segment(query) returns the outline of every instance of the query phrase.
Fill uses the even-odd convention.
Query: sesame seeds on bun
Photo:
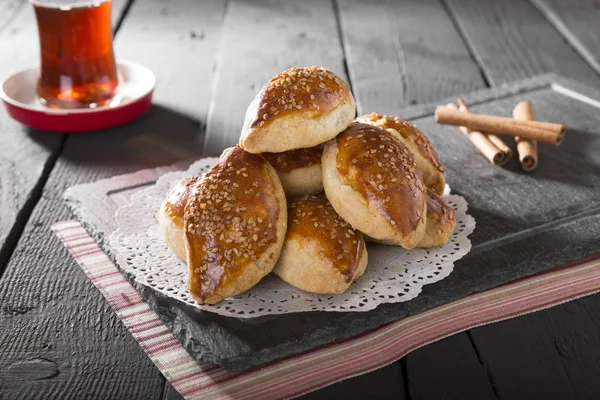
[[[312,147],[330,140],[349,125],[354,118],[356,108],[354,99],[347,85],[332,72],[323,68],[311,67],[293,67],[274,77],[262,88],[248,108],[240,139],[240,146],[250,153],[259,153],[268,152],[277,153],[300,148]]]

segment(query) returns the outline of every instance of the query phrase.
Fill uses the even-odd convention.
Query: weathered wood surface
[[[421,399],[425,400],[438,398],[451,399],[464,399],[493,400],[497,398],[493,388],[472,344],[467,333],[461,333],[431,344],[408,354],[405,358],[408,382],[410,389],[411,399],[416,400]]]
[[[598,334],[600,307],[598,296],[591,296],[551,309],[542,311],[529,315],[527,319],[520,318],[474,329],[474,343],[484,357],[488,372],[500,398],[586,399],[597,398],[600,391],[600,383],[598,379],[598,360],[600,356],[600,339]]]
[[[0,113],[0,275],[12,252],[27,219],[39,195],[44,182],[43,176],[49,173],[60,149],[62,138],[56,135],[30,130],[10,118],[3,106]],[[13,73],[20,67],[26,67],[36,63],[39,57],[39,51],[37,33],[35,29],[35,19],[32,8],[28,2],[9,1],[0,4],[0,73],[0,77],[5,77]]]
[[[590,56],[597,53],[598,29],[594,17],[598,12],[596,2],[577,2],[534,0],[533,5],[526,2],[469,2],[449,1],[450,9],[467,38],[466,39],[492,86],[523,76],[530,76],[542,71],[552,71],[580,80],[593,87],[599,87],[597,62]],[[535,397],[544,397],[542,393],[549,394],[548,398],[586,398],[580,394],[565,396],[573,387],[570,375],[576,374],[577,366],[585,363],[585,359],[569,364],[559,363],[554,355],[559,351],[552,342],[566,336],[565,340],[574,340],[570,333],[557,330],[553,320],[560,321],[571,319],[567,306],[560,306],[544,312],[549,318],[539,318],[535,315],[529,315],[471,331],[472,340],[500,397],[511,398],[518,394],[537,393]],[[586,163],[596,164],[589,152],[584,149],[588,140],[587,136],[579,131],[575,133],[575,148],[567,150],[563,148],[555,155],[558,161],[565,153],[583,155]],[[593,330],[600,328],[600,318],[587,318],[578,328],[584,331],[583,325]],[[578,182],[578,186],[572,189],[574,193],[585,195],[585,177],[571,177],[572,182]],[[588,386],[591,393],[598,393],[597,383],[587,378],[583,383]],[[577,214],[591,206],[583,202],[579,211],[577,206],[567,211],[567,215]],[[580,162],[575,159],[566,162],[559,169],[576,167]],[[578,226],[582,231],[598,224],[585,220]],[[568,125],[579,122],[576,111],[572,113],[574,121],[561,121]],[[593,296],[587,301],[599,303],[600,296]],[[554,180],[562,178],[550,173],[546,179]],[[524,332],[509,336],[498,332]],[[591,122],[588,132],[596,131]],[[532,192],[534,198],[543,197]],[[535,336],[525,334],[530,330]],[[550,120],[555,115],[547,115]],[[558,242],[557,246],[567,246]],[[508,181],[505,187],[511,187]]]
[[[239,0],[231,0],[223,24],[223,39],[220,49],[217,75],[214,84],[205,142],[205,156],[220,156],[222,149],[237,144],[246,109],[259,90],[271,77],[292,66],[323,66],[333,71],[343,79],[348,80],[344,71],[343,52],[339,39],[334,8],[330,1],[310,0],[300,2],[271,0],[267,1]]]
[[[39,198],[44,184],[59,154],[65,138],[58,135],[41,132],[26,128],[10,118],[3,106],[0,111],[0,194],[0,275],[9,258],[23,229],[28,217]],[[0,77],[4,78],[22,68],[26,68],[36,64],[39,60],[39,43],[33,7],[27,0],[17,1],[0,1]],[[113,4],[112,20],[115,27],[126,7],[127,0],[115,0]]]
[[[224,140],[211,139],[207,149],[217,154],[223,146],[235,143],[246,104],[271,75],[298,61],[307,51],[290,38],[294,38],[284,25],[289,20],[304,21],[303,13],[309,12],[311,20],[320,18],[324,5],[316,16],[306,10],[285,18],[261,19],[271,11],[260,2],[230,2],[228,18],[237,15],[238,25],[225,20],[226,37],[221,44],[204,31],[206,26],[220,27],[221,19],[218,13],[205,21],[204,15],[191,5],[189,14],[177,17],[187,22],[170,25],[168,40],[159,40],[161,12],[170,12],[174,6],[166,1],[136,2],[132,9],[144,7],[145,17],[129,21],[134,12],[123,22],[134,32],[142,25],[127,46],[118,35],[117,57],[141,61],[158,71],[157,102],[175,109],[184,116],[159,107],[142,120],[95,139],[68,140],[65,152],[68,156],[60,159],[11,262],[7,274],[0,281],[1,316],[0,321],[0,343],[6,351],[0,359],[0,396],[20,392],[25,398],[57,393],[58,387],[77,398],[91,393],[116,397],[161,395],[155,380],[161,380],[93,288],[47,231],[49,223],[69,215],[57,202],[62,190],[72,184],[169,162],[198,154],[210,90],[214,93],[215,121],[208,124],[210,136],[226,135]],[[364,9],[363,17],[377,20],[369,26],[377,33],[401,24],[394,50],[405,57],[404,69],[397,60],[398,75],[393,75],[394,63],[387,59],[371,61],[369,56],[385,54],[391,39],[384,35],[373,51],[352,32],[364,31],[352,2],[340,0],[337,6],[352,84],[356,93],[363,112],[368,101],[382,111],[390,101],[401,101],[389,109],[390,114],[411,101],[436,100],[437,93],[450,95],[464,85],[481,84],[479,71],[470,78],[462,72],[473,68],[455,40],[460,37],[490,84],[494,85],[551,70],[599,86],[592,59],[597,56],[597,29],[594,2],[575,3],[544,0],[560,19],[559,24],[539,9],[543,0],[496,2],[441,1],[452,17],[445,21],[439,2],[391,2],[384,17]],[[488,399],[490,382],[480,374],[487,373],[499,398],[513,398],[525,393],[545,393],[552,397],[598,397],[599,390],[592,381],[598,355],[586,350],[599,347],[593,334],[600,326],[596,318],[598,295],[542,312],[549,317],[527,316],[470,331],[482,365],[480,371],[463,334],[411,354],[404,361],[410,398],[465,398],[471,392]],[[182,76],[191,72],[199,58],[179,52],[183,44],[166,46],[174,41],[177,27],[195,29],[185,25],[193,17],[209,43],[185,43],[191,53],[218,52],[227,63],[217,81],[209,71],[186,88],[198,95],[199,108],[189,107],[180,97],[177,72],[164,76],[172,63],[166,58],[153,57],[151,43],[181,62]],[[338,41],[336,20],[326,20],[316,39],[309,30],[298,32],[299,39],[313,39],[317,45],[312,58],[302,64],[319,64],[329,59],[344,60],[332,55],[329,40]],[[5,54],[6,36],[22,45],[19,21],[20,1],[0,0],[0,50]],[[7,197],[14,204],[22,204],[35,185],[51,150],[43,149],[33,132],[27,137],[36,145],[25,150],[43,153],[36,170],[25,178],[12,172],[21,192]],[[356,84],[368,68],[389,77],[390,88],[382,98],[369,94],[370,86]],[[265,30],[277,33],[277,37],[256,36],[280,54],[271,60],[266,52],[255,63],[249,53],[235,51],[252,49],[254,41],[248,30],[259,35]],[[424,73],[455,78],[453,83],[428,86]],[[21,129],[0,110],[0,130]],[[70,333],[63,314],[84,315]],[[70,341],[89,336],[92,343],[76,349],[72,356]],[[5,62],[13,66],[26,51],[0,60],[0,76]],[[229,116],[228,103],[240,92],[249,99],[234,103]],[[474,376],[468,392],[460,391],[464,376]],[[97,303],[101,305],[94,315],[99,320],[94,325],[86,315]],[[423,18],[435,22],[429,32],[417,23]],[[113,147],[115,154],[95,154],[101,146]],[[35,275],[36,267],[53,272],[44,279]],[[49,352],[45,345],[34,345],[41,338],[57,349]],[[393,98],[399,83],[410,89]],[[175,392],[166,387],[164,398],[178,398]],[[4,160],[5,142],[0,138],[0,160]],[[0,240],[6,214],[0,213]],[[593,159],[594,149],[585,149],[586,159]],[[125,157],[130,157],[127,167],[118,166]],[[74,276],[74,282],[63,282],[65,276]],[[426,17],[410,17],[426,10]],[[586,188],[586,181],[578,180],[578,187]],[[364,382],[378,377],[368,373]],[[130,379],[129,387],[122,386],[123,379]],[[99,337],[119,337],[101,342]],[[25,206],[24,211],[23,225],[29,212]],[[7,153],[16,158],[13,146]],[[470,352],[455,351],[458,345]],[[74,368],[64,367],[75,359]],[[435,348],[447,356],[435,355]],[[288,49],[282,38],[290,39]],[[462,355],[461,363],[451,362]],[[248,61],[253,70],[244,69]],[[29,163],[37,157],[27,156]],[[110,383],[93,383],[105,379]],[[229,120],[232,114],[238,121]]]
[[[334,400],[357,399],[394,399],[398,400],[409,399],[407,386],[403,379],[401,363],[394,363],[368,374],[358,376],[329,386],[303,396],[302,399],[311,400]]]
[[[472,49],[476,60],[481,66],[490,84],[495,85],[548,72],[558,73],[564,76],[599,85],[600,79],[591,68],[529,1],[518,0],[495,1],[491,0],[447,0],[452,15],[457,21],[459,28],[464,34],[466,41]]]
[[[384,114],[397,114],[400,108],[413,104],[431,102],[451,95],[485,87],[485,83],[476,64],[472,59],[467,48],[460,37],[441,2],[437,0],[386,1],[382,0],[366,2],[358,0],[337,0],[348,66],[359,115],[375,111]]]
[[[172,110],[199,122],[203,128],[208,108],[209,97],[220,40],[221,27],[225,5],[223,1],[208,0],[192,2],[187,0],[181,7],[178,0],[156,0],[147,5],[145,1],[135,2],[132,7],[132,14],[124,21],[121,32],[115,39],[115,51],[117,58],[139,62],[152,70],[157,77],[154,104],[167,106]],[[197,143],[203,141],[198,130]]]
[[[5,0],[0,3],[0,32],[5,29],[8,24],[18,13],[20,9],[28,4],[28,0]]]
[[[531,0],[541,13],[552,23],[555,28],[593,69],[600,75],[600,36],[597,29],[600,18],[600,5],[597,1],[583,0]]]
[[[53,222],[70,217],[70,213],[60,200],[65,189],[71,185],[157,165],[167,165],[185,158],[199,155],[201,151],[199,121],[205,113],[208,100],[189,90],[189,76],[175,74],[164,62],[151,64],[160,82],[168,83],[168,87],[157,88],[155,107],[140,120],[116,129],[69,137],[58,161],[30,218],[6,271],[0,280],[0,344],[3,350],[0,359],[0,398],[86,398],[161,398],[164,388],[164,379],[75,263],[49,230]],[[200,74],[211,74],[213,53],[208,48],[198,48],[198,39],[191,36],[190,31],[206,30],[205,42],[219,43],[219,32],[208,31],[220,1],[207,2],[183,1],[166,2],[158,0],[138,2],[133,5],[116,38],[116,53],[135,61],[144,57],[148,51],[140,42],[161,42],[163,35],[162,26],[173,34],[179,28],[181,40],[160,48],[165,58],[176,59],[191,49],[203,53],[204,64],[194,64]],[[180,112],[193,112],[187,106],[194,102],[197,106],[193,120]],[[209,86],[195,88],[208,98]],[[144,31],[137,30],[141,26],[147,27]],[[159,12],[163,7],[169,12]]]

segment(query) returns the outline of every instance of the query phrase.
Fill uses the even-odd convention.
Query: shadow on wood
[[[184,115],[162,106],[155,105],[149,112],[136,121],[114,129],[84,133],[72,134],[62,157],[66,160],[84,165],[92,163],[107,164],[131,164],[152,166],[170,164],[184,159],[201,156],[203,134],[200,124]]]

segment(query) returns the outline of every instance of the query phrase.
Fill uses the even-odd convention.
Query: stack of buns
[[[272,272],[291,285],[312,293],[329,294],[342,293],[365,272],[368,261],[366,240],[407,248],[439,246],[447,242],[456,226],[454,211],[441,197],[445,186],[444,168],[430,142],[416,126],[397,118],[373,113],[355,119],[355,101],[347,85],[332,72],[322,68],[289,68],[270,80],[257,95],[248,108],[238,146],[225,150],[216,165],[203,176],[184,179],[169,191],[160,211],[159,221],[165,241],[171,250],[188,265],[188,290],[196,301],[212,304],[246,291]]]

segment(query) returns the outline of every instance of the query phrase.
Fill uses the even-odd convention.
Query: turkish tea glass
[[[37,97],[43,105],[53,108],[93,108],[108,104],[114,96],[118,83],[117,71],[112,44],[111,13],[111,0],[92,1],[88,0],[30,0],[34,7],[39,35],[41,59],[39,79],[37,85]]]

